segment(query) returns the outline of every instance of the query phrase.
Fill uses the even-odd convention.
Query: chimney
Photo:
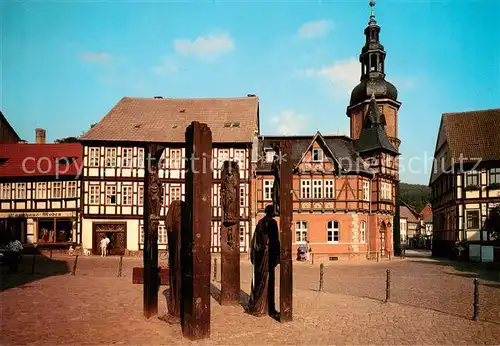
[[[35,129],[36,143],[39,144],[45,144],[46,142],[46,131],[45,129],[37,128]]]
[[[254,94],[247,94],[247,97],[250,97],[248,98],[252,97],[256,97],[256,95]]]

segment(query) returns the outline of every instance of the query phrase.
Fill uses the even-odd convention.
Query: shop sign
[[[53,212],[47,211],[49,212],[6,212],[0,213],[0,218],[18,217],[31,218],[48,218],[71,217],[76,217],[76,212]]]

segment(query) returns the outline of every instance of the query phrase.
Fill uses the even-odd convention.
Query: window
[[[338,243],[340,234],[339,229],[339,222],[337,221],[329,221],[327,225],[327,242],[332,243]]]
[[[365,201],[369,201],[370,199],[370,191],[369,189],[370,185],[369,181],[365,180],[363,180],[363,200]]]
[[[266,162],[268,163],[272,163],[274,159],[275,151],[270,149],[266,150]]]
[[[306,199],[310,199],[311,197],[311,190],[310,192],[311,181],[309,180],[301,180],[301,198]]]
[[[15,191],[16,193],[16,199],[26,199],[26,183],[18,183],[17,182]]]
[[[312,152],[312,161],[315,162],[319,162],[323,161],[323,150],[319,148],[314,148]]]
[[[318,199],[322,198],[322,180],[313,180],[313,197],[314,199]]]
[[[466,186],[478,186],[479,184],[479,172],[475,171],[470,171],[465,173],[466,181]]]
[[[500,168],[491,168],[489,171],[489,184],[500,184]]]
[[[307,239],[307,222],[305,221],[298,221],[297,220],[295,229],[296,233],[295,243],[305,242]]]
[[[263,191],[263,196],[264,200],[272,200],[272,190],[274,181],[270,179],[265,179],[263,182],[264,186]]]
[[[235,152],[235,159],[238,163],[240,170],[245,168],[245,150],[243,149],[236,149]]]
[[[144,231],[144,227],[142,224],[140,227],[140,243],[143,244],[145,239],[143,238],[145,238]]]
[[[110,186],[106,186],[106,204],[109,205],[115,205],[116,203],[116,186],[114,185],[108,185]]]
[[[328,179],[330,180],[324,180],[324,198],[332,199],[335,198],[335,194],[334,181],[333,179]]]
[[[381,199],[384,200],[391,200],[392,196],[392,186],[390,183],[382,182],[381,183]]]
[[[158,229],[158,244],[167,244],[168,242],[167,234],[167,230],[165,226],[161,224],[159,224]]]
[[[143,186],[139,186],[138,189],[138,203],[139,205],[143,205],[144,203],[144,188]]]
[[[469,230],[476,230],[480,229],[480,225],[479,221],[480,219],[479,214],[479,210],[467,210],[466,213],[466,229]]]
[[[122,148],[122,167],[128,168],[132,167],[132,163],[133,155],[132,148]]]
[[[180,169],[181,167],[181,156],[182,154],[181,149],[171,149],[170,152],[170,168],[175,169]]]
[[[38,242],[43,243],[69,242],[73,240],[73,221],[68,219],[62,219],[59,218],[55,219],[39,219],[38,223],[39,227],[38,236]]]
[[[360,224],[360,241],[361,243],[365,243],[366,241],[366,223],[365,221],[361,221]]]
[[[240,225],[240,246],[244,246],[245,244],[245,227],[242,225]]]
[[[0,186],[0,199],[10,199],[11,191],[11,187],[10,183],[1,183]]]
[[[125,205],[132,205],[132,186],[130,185],[123,185],[122,188],[122,204]]]
[[[62,198],[62,183],[60,182],[53,182],[52,189],[52,198]]]
[[[137,161],[138,159],[137,166],[143,168],[144,166],[144,160],[145,162],[144,153],[144,148],[139,148],[138,151],[138,156]]]
[[[224,161],[228,161],[229,159],[229,150],[227,149],[219,149],[218,154],[218,168],[222,169],[222,168]]]
[[[170,198],[171,202],[175,200],[181,200],[181,187],[179,186],[171,186],[170,189]]]
[[[106,148],[105,162],[105,166],[108,167],[115,167],[116,165],[116,148]]]
[[[240,207],[245,207],[246,193],[246,191],[245,186],[241,187],[240,185]]]
[[[94,147],[89,149],[89,166],[94,167],[95,167],[99,166],[100,148],[99,148]]]
[[[36,199],[46,199],[47,197],[47,183],[45,182],[38,182],[36,185]]]
[[[89,204],[96,205],[98,205],[100,201],[100,189],[99,185],[90,185],[89,188]]]
[[[71,181],[67,183],[67,198],[73,198],[77,197],[77,182],[75,181]]]

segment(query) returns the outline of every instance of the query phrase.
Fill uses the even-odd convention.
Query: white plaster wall
[[[126,222],[127,250],[138,251],[138,246],[139,220],[124,219],[112,220],[107,219],[103,219],[83,218],[82,221],[82,247],[90,249],[92,248],[93,223],[98,222],[109,223],[115,221],[120,223],[122,222]]]
[[[139,249],[138,245],[139,241],[139,220],[127,220],[127,250],[138,251]]]

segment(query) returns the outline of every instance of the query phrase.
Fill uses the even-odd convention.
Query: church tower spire
[[[388,139],[397,150],[400,144],[397,131],[398,124],[397,115],[401,103],[397,100],[398,92],[395,86],[386,80],[386,51],[380,40],[380,36],[381,28],[378,24],[375,15],[375,0],[370,0],[370,13],[368,24],[364,29],[365,41],[360,53],[359,58],[361,67],[360,82],[352,91],[349,105],[347,108],[347,116],[350,117],[351,127],[351,137],[354,141],[360,137],[366,117],[368,113],[368,108],[373,95],[385,121],[385,129]]]

